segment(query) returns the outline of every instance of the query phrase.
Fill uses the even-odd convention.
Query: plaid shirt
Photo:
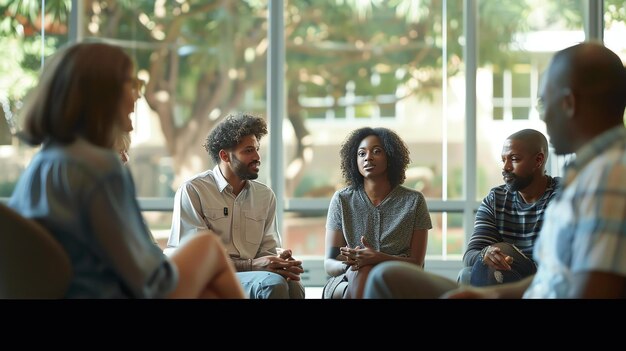
[[[545,222],[536,245],[534,255],[539,264],[537,274],[525,294],[524,298],[566,298],[571,296],[573,274],[582,272],[599,271],[626,276],[626,130],[623,125],[604,132],[580,149],[575,160],[565,167],[564,187],[561,193],[549,204],[545,217]]]

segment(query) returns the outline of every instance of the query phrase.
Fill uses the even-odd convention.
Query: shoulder
[[[414,189],[409,188],[403,185],[398,185],[400,186],[397,186],[394,192],[394,196],[398,196],[414,198],[424,198],[423,194],[419,191]]]
[[[408,204],[418,205],[425,204],[425,198],[422,193],[417,190],[413,189],[407,187],[402,185],[398,185],[397,187],[393,189],[390,195],[391,198],[395,199],[399,202],[403,203]]]
[[[489,193],[487,195],[483,200],[484,201],[491,201],[495,199],[496,198],[501,198],[505,197],[508,193],[508,189],[507,189],[505,184],[504,184],[497,186],[490,189]]]
[[[353,197],[357,194],[359,190],[355,188],[350,187],[346,187],[336,191],[333,196],[332,199],[348,199]]]
[[[550,185],[554,187],[557,187],[562,184],[563,181],[561,177],[555,176],[557,177],[553,177],[549,176],[550,180]]]
[[[96,146],[81,139],[65,146],[53,146],[45,148],[41,155],[41,162],[46,163],[55,164],[66,171],[66,175],[80,175],[92,178],[102,178],[117,174],[123,174],[123,166],[119,158],[118,154],[111,149]]]
[[[559,192],[563,184],[563,181],[561,177],[552,177],[548,176],[550,177],[549,182],[549,188],[554,192]]]
[[[490,194],[500,194],[507,193],[508,191],[505,184],[501,184],[501,185],[494,187],[490,189]]]
[[[210,183],[215,185],[216,181],[213,170],[206,170],[206,171],[196,174],[188,178],[181,183],[181,188],[193,188],[199,185],[204,184]]]
[[[358,191],[358,189],[354,189],[350,187],[346,187],[336,191],[331,198],[330,202],[330,206],[343,206],[343,204],[351,203],[353,198],[354,198]]]
[[[275,196],[273,191],[270,187],[265,184],[255,180],[249,180],[250,188],[253,192],[257,193],[266,194],[270,195]]]
[[[275,208],[277,201],[276,196],[273,190],[268,186],[264,184],[257,181],[252,180],[248,180],[248,188],[247,192],[249,193],[248,197],[252,202],[254,206],[259,206],[261,207],[266,206],[269,208]],[[252,194],[252,196],[249,195]]]

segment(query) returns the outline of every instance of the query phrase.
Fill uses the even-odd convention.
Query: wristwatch
[[[489,245],[485,247],[480,251],[479,256],[482,262],[483,261],[484,263],[484,257],[487,251],[490,246],[491,245]]]

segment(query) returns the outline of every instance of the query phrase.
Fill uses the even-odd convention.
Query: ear
[[[539,152],[536,156],[536,164],[538,169],[541,169],[545,162],[545,155],[543,152]]]
[[[219,151],[219,156],[222,161],[226,162],[230,162],[230,158],[229,153],[225,150],[223,149]]]
[[[567,117],[571,119],[574,116],[575,112],[575,103],[576,103],[574,94],[570,88],[564,88],[563,93],[562,108]]]

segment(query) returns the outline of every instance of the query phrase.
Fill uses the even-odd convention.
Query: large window
[[[38,72],[46,56],[50,55],[59,47],[68,41],[68,27],[69,1],[60,1],[54,6],[46,6],[42,12],[40,2],[34,1],[0,1],[0,13],[2,17],[0,24],[0,52],[4,53],[0,59],[0,170],[0,198],[10,197],[19,176],[28,163],[35,151],[31,148],[22,146],[17,139],[13,136],[19,127],[19,121],[17,117],[24,98],[28,91],[36,84]]]
[[[38,71],[47,56],[68,41],[101,41],[123,46],[136,62],[139,76],[148,82],[145,94],[136,105],[129,166],[137,182],[138,195],[153,232],[163,245],[169,231],[173,194],[183,179],[213,166],[201,145],[211,128],[231,111],[246,111],[262,115],[270,121],[270,133],[281,141],[267,137],[261,142],[262,172],[259,180],[272,186],[281,200],[279,216],[284,244],[300,255],[323,256],[326,209],[333,192],[344,186],[339,167],[339,146],[350,131],[363,126],[386,127],[396,130],[409,146],[412,160],[405,185],[425,193],[433,222],[427,254],[429,259],[460,259],[471,230],[475,209],[491,187],[500,184],[500,150],[505,136],[525,127],[546,132],[534,109],[539,80],[553,52],[589,37],[593,27],[606,18],[605,39],[609,47],[626,57],[624,0],[605,0],[603,13],[595,13],[587,1],[491,0],[366,1],[302,0],[269,1],[257,0],[225,1],[82,0],[42,1],[19,1],[0,0],[0,10],[5,15],[0,24],[0,48],[13,54],[0,57],[0,198],[6,199],[35,151],[23,145],[13,136],[19,127],[19,110],[27,90],[35,84]],[[274,59],[284,57],[285,69],[269,69],[268,55],[277,44],[283,44]],[[283,21],[279,35],[270,37],[268,27],[277,20]],[[285,108],[268,115],[269,97]],[[284,84],[284,95],[267,94],[276,91],[276,77]],[[278,12],[270,6],[278,4],[283,6]],[[273,118],[282,118],[282,129],[276,122]]]
[[[479,46],[480,65],[478,69],[477,88],[477,200],[482,199],[492,187],[502,184],[501,167],[501,148],[506,137],[519,130],[527,128],[535,129],[547,135],[544,123],[539,119],[535,106],[540,78],[548,64],[553,53],[584,40],[585,36],[583,28],[585,9],[582,2],[573,2],[529,0],[525,2],[510,2],[482,1],[479,14],[480,22],[479,28],[483,29],[483,22],[493,18],[499,18],[502,24],[517,23],[516,29],[507,36],[496,34]],[[552,154],[549,161],[557,158]],[[481,30],[479,35],[486,33]]]

